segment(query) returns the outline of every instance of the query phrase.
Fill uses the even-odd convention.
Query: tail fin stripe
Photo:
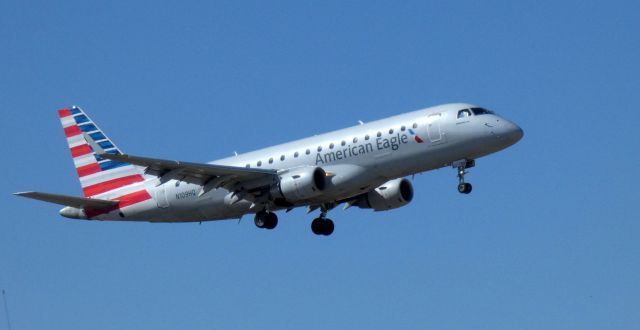
[[[58,111],[59,116],[61,119],[66,117],[71,116],[71,111],[68,109],[62,109]]]
[[[71,108],[71,114],[78,114],[82,113],[80,109],[79,108],[74,106],[74,107]]]
[[[124,195],[114,198],[114,200],[118,200],[119,204],[115,207],[104,209],[85,209],[85,213],[89,219],[90,218],[103,214],[111,212],[117,209],[119,209],[139,203],[148,200],[152,198],[150,194],[145,190],[142,190]]]
[[[81,177],[89,175],[95,173],[100,172],[101,170],[100,166],[96,163],[90,163],[90,164],[83,166],[77,168],[77,173],[79,177]]]
[[[95,132],[88,135],[95,141],[105,140],[107,139],[105,135],[101,132]]]
[[[73,161],[76,168],[78,168],[92,163],[96,163],[95,158],[92,154],[87,154],[89,155],[86,155],[74,158]]]
[[[83,192],[86,197],[92,196],[118,188],[137,182],[145,181],[141,175],[131,175],[129,176],[121,177],[107,181],[102,182],[91,186],[84,187]]]
[[[74,158],[88,154],[92,153],[93,152],[91,148],[90,148],[88,144],[84,144],[74,147],[70,148],[73,159]]]
[[[119,208],[122,208],[145,201],[151,198],[150,194],[145,190],[141,190],[128,194],[127,194],[117,198],[115,199],[119,200]]]
[[[85,187],[95,185],[105,181],[109,181],[116,178],[131,175],[133,175],[131,170],[133,166],[130,167],[124,166],[122,167],[116,168],[106,172],[100,172],[90,175],[84,177],[80,177],[80,182],[82,187]]]
[[[74,117],[75,121],[77,124],[81,124],[89,121],[88,117],[85,117],[87,116],[80,114],[82,115],[77,115]]]
[[[76,147],[83,144],[87,144],[87,143],[82,136],[83,135],[78,135],[71,137],[67,138],[67,141],[70,149],[71,148]]]
[[[76,125],[71,125],[73,126],[65,127],[64,130],[65,136],[68,138],[74,136],[79,135],[81,132],[78,126]]]
[[[65,117],[60,119],[62,124],[63,128],[68,127],[74,125],[75,125],[75,120],[74,122],[73,117],[69,116],[70,117]]]
[[[80,131],[88,133],[93,132],[98,130],[96,126],[90,123],[89,124],[79,125]]]
[[[106,140],[107,141],[98,142],[98,144],[101,148],[106,150],[107,149],[115,148],[115,147],[110,141]]]
[[[105,171],[119,167],[126,166],[130,164],[120,162],[112,161],[105,161],[107,162],[103,162],[99,163],[100,167],[101,167],[102,171]]]

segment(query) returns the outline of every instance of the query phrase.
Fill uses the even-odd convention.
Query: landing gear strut
[[[468,172],[465,170],[475,166],[475,160],[460,160],[462,161],[457,161],[452,164],[453,167],[457,167],[457,174],[459,181],[458,187],[458,192],[465,194],[469,194],[472,190],[472,185],[465,182],[464,177]]]
[[[334,230],[334,222],[330,219],[326,218],[326,211],[322,211],[319,217],[313,220],[311,224],[311,229],[314,234],[328,236],[332,234]]]
[[[260,211],[256,213],[254,220],[255,225],[259,228],[269,229],[273,229],[277,226],[278,220],[278,218],[276,214],[272,212],[264,211]]]

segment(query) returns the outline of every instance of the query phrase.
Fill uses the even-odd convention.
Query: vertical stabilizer
[[[136,166],[121,162],[104,159],[94,151],[91,145],[98,146],[107,153],[114,154],[122,154],[120,150],[88,116],[78,107],[74,107],[62,109],[58,112],[77,173],[85,197],[97,196],[135,183],[144,181],[142,170]]]

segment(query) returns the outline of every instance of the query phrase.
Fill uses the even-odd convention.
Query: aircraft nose
[[[516,124],[512,122],[507,121],[504,125],[504,137],[509,140],[511,144],[514,144],[521,140],[524,134],[524,133],[521,127],[520,127]]]

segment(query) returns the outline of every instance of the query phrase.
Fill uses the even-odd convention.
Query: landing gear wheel
[[[311,229],[314,234],[318,235],[322,235],[323,231],[323,224],[324,220],[321,218],[317,218],[313,220],[311,224]]]
[[[323,221],[322,228],[322,234],[326,236],[328,236],[332,234],[334,230],[334,222],[330,219],[325,219],[327,220]]]
[[[453,167],[457,167],[457,175],[459,180],[458,189],[457,187],[459,193],[468,194],[472,191],[472,187],[470,183],[465,183],[464,177],[468,172],[465,170],[475,166],[475,160],[460,160],[462,161],[457,161],[453,163]]]
[[[264,228],[269,229],[273,229],[277,226],[278,222],[278,218],[276,214],[272,212],[268,212],[270,213],[267,213],[266,220],[264,227]]]
[[[458,186],[458,191],[461,193],[465,194],[469,194],[472,190],[472,185],[469,183],[460,183]]]
[[[260,228],[269,229],[273,229],[277,226],[278,220],[276,213],[264,211],[260,211],[256,213],[254,220],[256,227]]]
[[[317,218],[312,221],[311,225],[311,229],[314,234],[319,235],[330,236],[333,232],[335,227],[333,221],[329,219]]]
[[[254,222],[257,228],[265,228],[265,226],[267,222],[267,212],[263,211],[259,211],[261,212],[257,212],[254,218]]]

